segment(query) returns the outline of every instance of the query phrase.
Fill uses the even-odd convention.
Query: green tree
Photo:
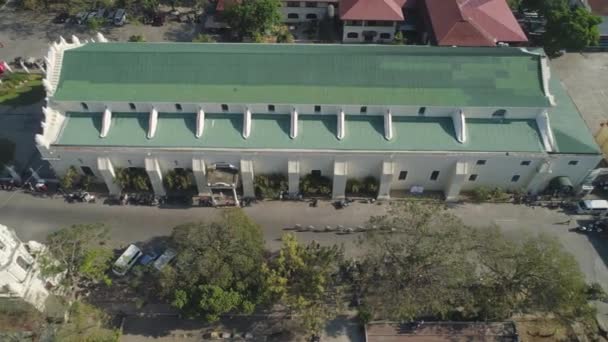
[[[506,240],[497,227],[489,229],[479,230],[475,239],[477,241],[474,249],[479,265],[479,282],[473,292],[481,318],[492,320],[508,318],[513,312],[553,312],[569,318],[575,318],[584,314],[588,310],[587,297],[588,288],[573,256],[565,252],[560,242],[556,239],[545,235],[529,236],[520,241]]]
[[[87,284],[103,282],[109,285],[112,281],[106,274],[111,265],[113,255],[112,250],[105,245],[108,238],[108,229],[100,224],[81,224],[68,227],[52,233],[47,238],[47,250],[41,259],[42,273],[50,275],[63,273],[62,286],[71,298],[75,298],[80,287]]]
[[[320,333],[327,321],[335,317],[342,309],[342,299],[340,286],[336,276],[343,261],[343,248],[335,246],[327,247],[321,246],[314,242],[306,246],[299,244],[293,234],[285,234],[282,239],[283,244],[278,257],[265,267],[270,292],[278,303],[287,308],[293,317],[298,321],[298,325],[307,333]]]
[[[77,301],[71,305],[69,312],[70,312],[68,321],[60,325],[52,341],[61,342],[118,342],[120,339],[120,330],[109,328],[109,317],[102,311],[90,305]]]
[[[173,264],[164,268],[159,279],[161,291],[173,304],[189,317],[201,317],[209,321],[216,320],[220,315],[230,312],[251,313],[259,303],[264,302],[266,295],[265,284],[262,272],[264,257],[264,244],[260,228],[239,209],[223,211],[220,221],[208,223],[191,223],[175,227],[171,237],[172,244],[178,253]]]
[[[446,319],[458,306],[467,311],[470,299],[466,290],[473,280],[474,266],[465,254],[470,247],[469,229],[456,217],[437,204],[422,204],[418,202],[407,202],[392,207],[387,215],[371,218],[369,225],[377,228],[367,233],[360,243],[369,251],[361,264],[356,280],[361,286],[366,303],[373,317],[385,319],[410,320],[419,317],[433,316],[439,319]]]
[[[141,168],[117,168],[115,171],[115,177],[114,182],[120,186],[123,190],[128,191],[149,191],[151,188],[151,184],[149,178],[145,169]]]
[[[547,21],[543,38],[545,51],[550,55],[554,55],[563,49],[574,51],[579,51],[588,46],[598,45],[599,39],[599,33],[598,26],[601,22],[601,18],[594,15],[585,8],[582,7],[570,8],[565,1],[559,1],[545,9],[545,16]]]
[[[79,175],[78,172],[74,166],[70,166],[62,178],[61,177],[60,183],[63,189],[68,190],[72,189],[74,186],[77,180]]]
[[[272,31],[275,27],[281,23],[281,16],[280,12],[281,4],[279,0],[244,0],[239,4],[235,4],[226,9],[222,17],[237,35],[238,39],[242,41],[245,37],[254,38],[264,36]]]

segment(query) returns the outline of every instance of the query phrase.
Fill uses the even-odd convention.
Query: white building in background
[[[55,279],[47,279],[41,275],[36,259],[30,252],[35,253],[34,250],[41,251],[43,246],[35,242],[31,241],[26,244],[20,241],[13,230],[3,225],[0,225],[0,305],[6,305],[1,302],[7,300],[21,300],[30,304],[40,311],[45,311],[47,300],[51,294],[49,290],[54,284],[56,285]]]
[[[105,183],[111,194],[122,191],[114,181],[116,168],[145,168],[156,194],[164,194],[163,175],[176,168],[192,170],[199,192],[207,191],[207,170],[218,163],[234,165],[239,171],[244,196],[254,195],[253,175],[279,173],[287,176],[291,193],[298,192],[300,177],[310,174],[333,178],[333,198],[344,198],[347,179],[372,176],[380,180],[379,199],[414,188],[443,192],[448,200],[456,199],[461,191],[484,186],[540,192],[556,177],[567,177],[575,188],[591,181],[590,173],[602,158],[580,115],[557,79],[553,79],[543,52],[516,48],[457,48],[361,45],[109,43],[81,43],[76,39],[70,44],[63,40],[52,45],[47,58],[47,75],[44,83],[48,96],[42,133],[35,137],[41,154],[61,176],[71,165]]]

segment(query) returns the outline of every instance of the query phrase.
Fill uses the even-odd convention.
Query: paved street
[[[25,240],[43,240],[48,233],[61,227],[76,223],[104,222],[111,230],[112,238],[117,245],[135,241],[146,241],[154,237],[168,235],[174,226],[188,222],[215,219],[222,209],[204,208],[171,209],[131,206],[109,206],[101,204],[65,203],[61,198],[53,199],[37,198],[24,193],[0,191],[0,222],[16,229],[19,236]],[[608,245],[605,240],[589,240],[587,236],[567,231],[577,223],[573,220],[569,226],[563,223],[569,219],[565,214],[552,210],[507,204],[466,204],[454,206],[451,210],[468,224],[478,226],[498,225],[510,236],[516,238],[525,234],[544,233],[555,236],[563,243],[568,251],[575,255],[588,280],[602,283],[608,291],[608,269],[605,264],[608,259]],[[318,208],[312,208],[302,202],[284,202],[272,201],[259,203],[244,210],[261,225],[269,248],[276,249],[280,244],[279,238],[285,232],[284,228],[295,224],[320,226],[341,224],[347,227],[355,227],[365,223],[370,216],[384,213],[386,206],[357,203],[350,207],[337,211],[327,202],[321,201]],[[315,240],[325,244],[338,243],[352,243],[358,234],[340,235],[333,233],[322,233],[307,232],[296,234],[304,241]],[[350,251],[351,255],[356,255],[356,247]]]

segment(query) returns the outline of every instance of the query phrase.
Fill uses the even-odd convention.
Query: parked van
[[[141,250],[135,245],[131,244],[116,261],[112,267],[112,271],[115,275],[120,276],[125,275],[128,271],[137,261],[143,254]]]
[[[121,8],[116,10],[113,20],[114,25],[119,26],[121,26],[125,24],[126,22],[126,10]]]
[[[582,200],[577,203],[577,208],[576,210],[577,214],[603,215],[608,214],[608,201],[604,200]]]

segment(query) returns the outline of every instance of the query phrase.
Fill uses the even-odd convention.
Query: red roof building
[[[404,19],[402,8],[407,0],[340,0],[340,19],[345,20],[366,20],[389,21],[403,21]]]
[[[424,0],[433,36],[436,44],[442,46],[494,46],[500,42],[515,44],[520,44],[528,41],[526,36],[514,16],[505,0]]]

